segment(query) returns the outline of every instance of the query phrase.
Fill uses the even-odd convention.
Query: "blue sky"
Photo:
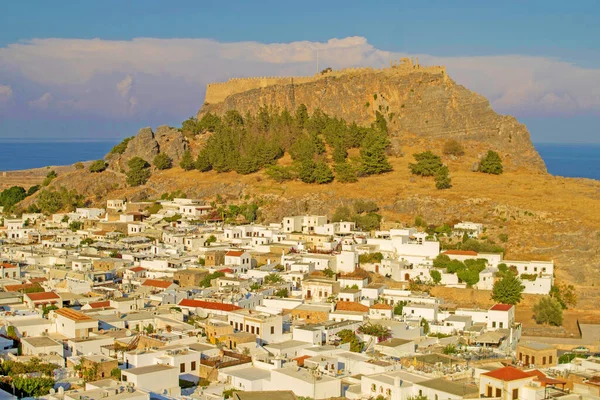
[[[113,140],[135,133],[140,126],[175,125],[196,112],[202,102],[205,83],[238,75],[310,74],[315,70],[312,55],[318,47],[324,63],[336,68],[361,65],[380,66],[396,56],[418,55],[423,63],[446,64],[453,79],[488,97],[496,111],[512,114],[528,125],[534,141],[600,142],[597,128],[600,118],[600,2],[594,1],[510,1],[494,2],[472,1],[300,1],[105,1],[56,1],[5,2],[0,17],[0,138],[71,138]]]

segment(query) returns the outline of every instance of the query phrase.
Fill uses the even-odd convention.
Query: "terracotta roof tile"
[[[479,254],[478,253],[474,251],[464,250],[447,250],[442,253],[442,254],[451,255],[457,255],[472,256],[476,256]]]
[[[232,257],[238,257],[245,253],[242,251],[229,251],[224,255]]]
[[[39,292],[35,293],[28,293],[24,295],[33,301],[53,300],[57,300],[61,298],[60,297],[59,295],[53,292]]]
[[[391,306],[386,304],[380,303],[378,303],[371,306],[371,309],[378,309],[391,310],[394,308]]]
[[[364,312],[368,312],[370,308],[366,306],[356,302],[346,301],[341,301],[336,304],[336,311],[349,311]]]
[[[507,367],[500,368],[493,371],[482,374],[489,377],[504,381],[510,381],[523,379],[530,378],[535,375],[528,373],[511,366],[505,366]]]
[[[507,304],[496,304],[490,308],[490,310],[497,311],[508,311],[513,308],[513,305]]]
[[[107,301],[101,301],[90,303],[89,304],[93,309],[100,308],[110,307],[110,301],[106,300]]]

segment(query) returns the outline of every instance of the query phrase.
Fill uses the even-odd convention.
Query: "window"
[[[123,374],[122,373],[121,379],[123,382],[127,382],[127,375]]]
[[[549,356],[549,364],[552,364],[553,362],[553,357],[551,356]]]
[[[191,371],[195,371],[196,369],[196,361],[192,361],[191,364]]]
[[[180,366],[180,373],[184,373],[185,371],[185,363],[181,363]]]
[[[255,332],[255,328],[253,325],[251,328],[251,333],[254,334]]]
[[[542,365],[545,365],[546,363],[546,359],[545,355],[542,359]]]
[[[492,327],[495,328],[496,326],[496,321],[493,321],[492,323]]]
[[[518,387],[517,389],[513,389],[512,394],[512,399],[515,400],[519,398],[518,393]]]
[[[499,328],[503,328],[503,322],[499,322]]]
[[[275,332],[275,327],[273,326],[271,326],[271,334],[274,334]]]
[[[371,390],[372,392],[376,392],[376,385],[374,384],[371,385]]]
[[[256,334],[259,335],[260,333],[260,329],[258,326],[256,329]]]
[[[531,359],[531,364],[535,364],[535,356],[532,356]]]

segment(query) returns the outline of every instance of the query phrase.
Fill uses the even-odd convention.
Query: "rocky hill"
[[[262,105],[291,109],[303,103],[312,111],[317,108],[336,116],[366,124],[374,121],[376,111],[386,116],[393,140],[402,150],[389,158],[393,171],[385,174],[365,177],[354,183],[307,184],[297,180],[276,183],[262,171],[250,174],[184,171],[176,163],[187,148],[196,153],[208,135],[187,138],[176,129],[161,126],[154,132],[149,128],[143,128],[121,153],[107,155],[109,170],[93,174],[84,169],[63,169],[51,184],[50,188],[63,186],[83,193],[90,204],[102,206],[107,198],[157,199],[164,193],[180,190],[189,196],[214,201],[217,196],[232,204],[242,201],[260,202],[259,222],[278,222],[284,215],[310,213],[332,215],[336,207],[351,204],[356,198],[376,201],[387,226],[398,224],[412,225],[418,214],[431,225],[457,220],[472,220],[487,225],[486,236],[498,243],[505,237],[506,258],[555,260],[558,282],[577,284],[581,308],[596,308],[599,294],[595,284],[600,278],[600,181],[555,177],[546,173],[544,164],[531,143],[526,128],[512,117],[499,115],[492,110],[487,100],[452,81],[441,67],[430,69],[407,65],[398,69],[350,71],[323,75],[297,84],[287,79],[244,81],[240,91],[235,80],[222,97],[213,89],[199,115],[209,112],[223,114],[228,110],[255,111]],[[428,149],[440,155],[445,142],[449,138],[459,139],[466,153],[460,157],[442,155],[442,161],[449,167],[453,187],[446,190],[437,190],[432,178],[415,177],[409,173],[409,163],[414,162],[412,154]],[[150,162],[158,152],[166,152],[174,161],[174,169],[154,171],[146,185],[129,187],[122,172],[131,157],[139,156]],[[489,175],[472,171],[472,165],[490,148],[500,152],[507,171],[501,175]],[[287,154],[277,161],[279,165],[291,165],[291,158]],[[23,209],[37,200],[34,194],[22,203]],[[11,176],[11,183],[17,183],[18,176]]]
[[[401,64],[380,70],[370,68],[326,73],[306,82],[303,78],[256,81],[235,80],[218,84],[217,88],[231,94],[218,103],[205,103],[198,114],[199,118],[209,112],[221,115],[230,110],[237,110],[244,116],[246,112],[255,113],[263,106],[292,110],[304,103],[311,114],[318,107],[327,114],[362,124],[368,124],[375,120],[376,111],[386,116],[393,141],[401,143],[408,134],[413,134],[420,138],[446,140],[451,138],[483,142],[490,148],[499,152],[510,168],[542,173],[546,172],[545,164],[533,146],[527,128],[511,116],[498,115],[491,107],[487,99],[454,82],[447,74],[444,67],[422,67],[408,59]],[[248,82],[254,82],[261,87],[248,89]],[[214,91],[213,85],[209,85],[208,92]],[[222,97],[212,95],[206,99]]]

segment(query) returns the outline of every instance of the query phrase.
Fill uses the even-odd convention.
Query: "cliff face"
[[[442,71],[417,70],[407,73],[395,73],[393,69],[379,70],[363,70],[358,72],[324,77],[310,82],[290,84],[278,84],[228,95],[221,103],[205,104],[199,112],[198,117],[208,112],[222,114],[229,110],[236,109],[243,115],[247,112],[254,113],[263,105],[284,109],[293,110],[300,104],[305,104],[310,112],[318,108],[328,114],[361,124],[370,124],[374,119],[377,111],[386,116],[392,137],[399,139],[414,135],[423,138],[446,140],[451,138],[484,142],[492,149],[500,153],[508,170],[523,169],[541,173],[546,173],[545,164],[531,143],[527,128],[513,117],[499,115],[491,107],[487,99],[457,84]]]
[[[187,143],[182,133],[175,129],[165,126],[159,126],[155,133],[148,127],[140,129],[138,133],[133,139],[129,141],[126,149],[123,154],[118,154],[110,153],[105,156],[105,160],[109,163],[110,168],[118,171],[122,169],[127,169],[127,162],[134,157],[140,157],[152,165],[155,156],[161,153],[165,153],[172,159],[174,164],[178,163],[187,148]]]

